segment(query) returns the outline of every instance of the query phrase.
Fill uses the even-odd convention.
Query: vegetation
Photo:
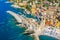
[[[60,4],[59,2],[59,6],[60,8]]]
[[[48,3],[44,3],[45,0],[28,0],[30,1],[24,0],[7,0],[9,1],[13,1],[14,3],[18,3],[16,4],[22,8],[25,8],[29,11],[31,11],[32,4],[35,5],[36,7],[40,7],[41,3],[42,5],[42,7],[47,7],[45,8],[49,7],[50,3],[53,3],[50,5],[55,7],[57,4],[54,3],[59,3],[59,6],[57,7],[60,7],[60,0],[47,0]],[[23,1],[28,1],[25,3],[27,4],[22,6],[18,4],[21,3],[19,2],[23,3]],[[31,6],[30,4],[31,2]],[[35,4],[33,4],[33,3],[34,3]]]
[[[27,4],[26,9],[30,11],[31,10],[31,6],[29,4],[28,6]]]

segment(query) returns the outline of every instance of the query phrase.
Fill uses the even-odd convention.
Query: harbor
[[[60,0],[7,0],[9,1],[5,0],[1,0],[0,3],[0,33],[1,31],[0,36],[1,34],[0,39],[1,40],[60,40]]]
[[[47,0],[45,0],[43,1],[43,0],[40,1],[38,0],[38,1],[36,0],[35,1],[33,0],[33,1],[28,0],[30,1],[26,0],[26,1],[22,1],[22,0],[15,0],[15,1],[13,1],[13,4],[14,6],[11,6],[15,8],[21,8],[24,9],[27,12],[27,14],[30,14],[36,16],[38,18],[38,20],[37,19],[33,19],[33,18],[27,18],[25,17],[25,19],[23,18],[25,15],[23,15],[23,17],[22,17],[23,19],[22,19],[22,24],[19,24],[19,26],[21,26],[26,28],[25,32],[24,32],[26,35],[27,33],[31,33],[31,34],[28,35],[33,35],[36,36],[36,40],[39,40],[39,37],[40,35],[47,35],[47,36],[50,36],[58,39],[60,39],[60,31],[59,30],[60,30],[60,11],[59,11],[60,9],[59,9],[60,7],[59,6],[60,5],[58,1],[56,2],[55,0],[54,1],[47,1]],[[12,11],[8,11],[8,13],[10,13],[11,15],[15,17],[17,16],[18,17],[18,19],[17,18],[15,18],[17,21],[18,22],[19,19],[21,19],[21,15],[16,15],[16,16],[14,16],[16,13],[14,15],[12,15],[13,13],[12,14],[10,12]],[[10,0],[9,2],[13,0]],[[41,2],[40,4],[39,2]],[[58,3],[57,2],[58,2]],[[57,4],[58,4],[58,5]],[[19,18],[20,17],[20,18]],[[24,19],[24,20],[23,19]],[[30,31],[30,32],[29,32]],[[33,32],[32,31],[33,31]],[[32,32],[32,33],[31,33]],[[32,37],[33,37],[33,36]]]
[[[31,30],[35,32],[32,34],[31,35],[36,35],[39,36],[39,35],[48,35],[48,36],[54,37],[58,39],[60,39],[60,36],[59,35],[60,35],[60,29],[59,28],[53,28],[49,26],[49,27],[45,27],[42,25],[43,23],[40,24],[39,26],[38,24],[35,24],[36,22],[32,20],[28,21],[31,22],[31,23],[29,23],[27,24],[27,20],[25,19],[26,21],[23,21],[23,19],[19,15],[11,11],[6,11],[10,14],[17,20],[17,22],[23,23],[22,24],[24,24],[25,23],[26,25],[30,24],[29,26],[25,26],[25,25],[23,25],[23,27],[27,27],[27,31],[24,31],[28,33],[28,31],[29,31]],[[32,22],[34,22],[34,24],[33,25],[31,25]],[[33,25],[37,25],[37,26],[33,26]],[[20,26],[22,26],[21,23]],[[41,28],[40,26],[42,26]],[[51,35],[50,33],[52,33]],[[38,38],[37,40],[39,40]],[[19,20],[19,19],[21,19]],[[20,20],[22,20],[20,21]],[[32,21],[32,22],[31,21]]]

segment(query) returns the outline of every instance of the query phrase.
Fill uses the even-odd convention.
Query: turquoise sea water
[[[15,19],[9,14],[6,13],[7,10],[9,10],[13,11],[17,13],[19,10],[18,10],[9,6],[12,5],[10,3],[8,4],[4,3],[4,0],[2,1],[0,1],[0,40],[32,40],[32,37],[25,35],[21,34],[24,32],[24,29],[17,26],[16,25]]]
[[[39,36],[40,40],[58,40],[58,39],[48,36],[44,35],[40,35],[42,36]]]
[[[0,40],[33,40],[33,38],[29,36],[21,34],[24,32],[24,29],[17,26],[16,25],[16,21],[11,15],[6,13],[7,10],[10,10],[19,14],[19,12],[23,13],[23,12],[20,8],[19,10],[11,7],[11,5],[10,7],[11,3],[7,3],[9,4],[5,3],[6,0],[0,0]],[[51,40],[55,40],[55,38],[52,38],[44,36],[40,36],[41,40]],[[29,16],[25,14],[27,17],[34,17],[30,15]],[[49,39],[49,38],[50,38],[51,39]]]

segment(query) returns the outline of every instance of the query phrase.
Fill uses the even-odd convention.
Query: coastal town
[[[31,33],[28,35],[31,35],[32,37],[32,35],[36,37],[36,39],[34,40],[39,40],[39,37],[38,36],[42,35],[46,35],[54,37],[60,40],[60,0],[9,0],[7,1],[13,3],[13,5],[10,5],[15,8],[24,9],[27,14],[29,14],[33,15],[33,16],[38,18],[38,20],[32,18],[28,18],[23,15],[20,15],[15,13],[11,11],[7,11],[7,13],[11,14],[17,21],[18,22],[18,26],[21,26],[27,29],[25,30],[24,34],[29,33]]]

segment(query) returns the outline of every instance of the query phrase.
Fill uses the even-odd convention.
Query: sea
[[[23,9],[17,9],[10,6],[14,3],[6,3],[7,0],[0,0],[0,40],[33,40],[33,37],[26,35],[25,35],[22,33],[26,30],[25,29],[20,27],[21,26],[17,26],[17,23],[13,16],[12,16],[5,11],[8,11],[9,10],[14,12],[18,14],[21,14],[19,13],[23,14],[24,14],[24,13]],[[40,37],[39,35],[40,40],[58,40],[55,38],[44,35],[41,35]],[[25,15],[30,18],[32,17],[33,19],[33,16],[31,16],[31,13],[29,17],[26,13]]]

